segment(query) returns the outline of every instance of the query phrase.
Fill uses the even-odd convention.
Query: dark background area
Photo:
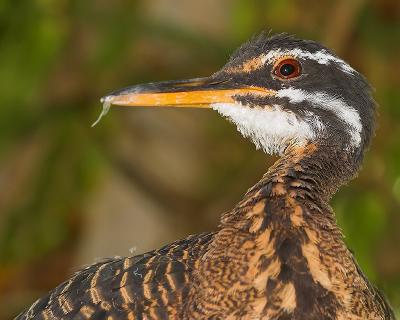
[[[108,115],[94,128],[89,127],[100,112],[99,98],[114,89],[141,82],[206,76],[219,69],[238,45],[263,29],[293,33],[301,37],[317,40],[330,47],[368,78],[376,90],[375,96],[380,106],[378,130],[359,177],[336,195],[332,203],[349,245],[368,277],[385,292],[394,307],[400,312],[400,4],[397,0],[368,1],[364,0],[319,1],[193,0],[92,1],[70,0],[0,1],[0,319],[9,319],[83,265],[91,263],[98,257],[140,253],[189,234],[215,229],[221,213],[231,208],[246,190],[260,178],[274,159],[266,156],[241,137],[234,127],[210,110],[150,110],[113,107]]]

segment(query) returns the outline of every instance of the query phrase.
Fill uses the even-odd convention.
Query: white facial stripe
[[[340,98],[331,96],[324,92],[316,92],[310,93],[300,89],[286,88],[277,91],[277,97],[287,97],[291,103],[298,103],[304,101],[310,102],[313,106],[317,106],[320,108],[331,111],[338,117],[349,125],[349,133],[351,137],[350,145],[357,147],[361,144],[361,136],[362,126],[359,113],[352,107]]]
[[[254,143],[257,149],[261,149],[270,154],[282,154],[286,146],[290,143],[301,146],[306,144],[308,140],[312,140],[316,138],[316,133],[309,123],[301,120],[294,114],[289,112],[283,111],[281,107],[277,105],[271,107],[267,107],[263,109],[246,107],[239,103],[214,103],[211,107],[230,120],[236,125],[240,133],[245,137],[249,137]],[[316,127],[323,128],[322,123],[318,123]],[[314,117],[317,122],[319,121]]]
[[[351,74],[357,72],[353,68],[344,61],[334,56],[325,50],[321,50],[313,53],[296,48],[291,50],[284,50],[278,49],[270,51],[268,53],[261,56],[262,63],[273,63],[280,57],[285,56],[289,56],[297,58],[304,58],[312,60],[317,62],[317,63],[326,65],[332,62],[338,64],[342,71]]]

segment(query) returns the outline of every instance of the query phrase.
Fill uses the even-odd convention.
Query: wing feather
[[[109,317],[117,319],[167,319],[178,314],[186,293],[194,263],[205,249],[212,238],[213,233],[205,233],[174,242],[158,250],[131,257],[121,257],[106,259],[86,267],[80,271],[76,272],[70,279],[57,287],[46,296],[38,300],[26,311],[18,316],[15,320],[42,319],[104,319]]]

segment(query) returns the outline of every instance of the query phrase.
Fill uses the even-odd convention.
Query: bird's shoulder
[[[106,318],[131,319],[155,318],[160,319],[168,318],[179,312],[177,306],[181,305],[182,299],[187,293],[192,271],[197,260],[214,235],[213,233],[205,233],[197,235],[190,236],[182,240],[178,240],[159,249],[140,255],[128,257],[118,257],[106,259],[88,266],[77,272],[68,280],[61,284],[44,297],[38,300],[25,312],[17,316],[17,320],[28,319],[100,319]]]

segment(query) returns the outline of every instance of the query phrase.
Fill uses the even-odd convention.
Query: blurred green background
[[[100,112],[99,98],[114,89],[137,83],[208,75],[220,68],[239,44],[263,29],[296,34],[300,37],[315,39],[332,48],[366,76],[376,89],[375,96],[380,106],[377,134],[359,177],[335,196],[333,204],[347,241],[368,277],[384,291],[399,314],[400,305],[400,2],[396,0],[369,1],[363,0],[320,1],[202,0],[91,1],[71,0],[1,0],[0,6],[0,319],[9,319],[38,297],[62,281],[75,270],[99,257],[140,253],[192,233],[215,229],[220,213],[230,209],[247,189],[259,179],[274,159],[267,157],[242,138],[230,124],[211,111],[197,110],[152,110],[115,108],[94,128],[89,127]]]

